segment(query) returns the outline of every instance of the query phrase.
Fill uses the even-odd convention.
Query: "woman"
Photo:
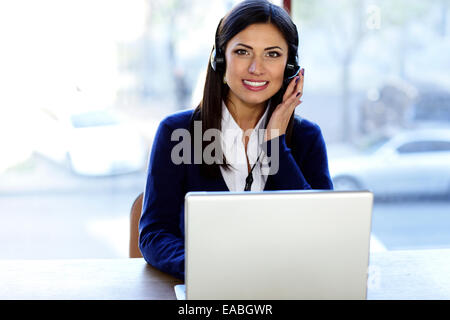
[[[296,26],[284,10],[266,1],[247,0],[237,5],[220,21],[216,34],[216,39],[207,73],[202,101],[195,110],[185,111],[169,116],[161,122],[155,137],[151,155],[140,223],[140,250],[148,263],[180,279],[184,279],[184,197],[188,191],[243,191],[325,189],[333,189],[329,175],[325,145],[319,126],[294,115],[294,110],[301,102],[305,71],[297,65],[298,36]],[[212,153],[206,133],[214,129],[220,130],[219,143]],[[191,134],[189,148],[179,148],[180,129]],[[198,132],[203,140],[198,140]],[[212,159],[206,159],[209,153]]]

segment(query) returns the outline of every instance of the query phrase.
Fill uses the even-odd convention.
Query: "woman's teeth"
[[[259,87],[263,86],[267,84],[267,81],[259,82],[255,82],[246,80],[242,81],[247,85],[255,87]]]

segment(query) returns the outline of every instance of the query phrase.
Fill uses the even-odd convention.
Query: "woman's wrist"
[[[284,134],[285,134],[285,129],[284,131],[279,129],[266,129],[264,139],[265,143],[266,142],[270,140],[280,136]]]

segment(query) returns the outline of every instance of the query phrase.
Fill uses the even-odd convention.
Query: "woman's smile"
[[[253,80],[244,80],[242,81],[245,88],[252,91],[259,91],[263,90],[267,88],[269,84],[269,81]]]

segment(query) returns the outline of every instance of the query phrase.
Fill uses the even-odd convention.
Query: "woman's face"
[[[288,54],[288,45],[281,32],[273,24],[267,23],[252,24],[229,40],[225,49],[226,65],[225,79],[230,89],[228,99],[234,102],[244,103],[249,106],[254,105],[260,105],[272,97],[282,87],[285,67],[287,62]]]

